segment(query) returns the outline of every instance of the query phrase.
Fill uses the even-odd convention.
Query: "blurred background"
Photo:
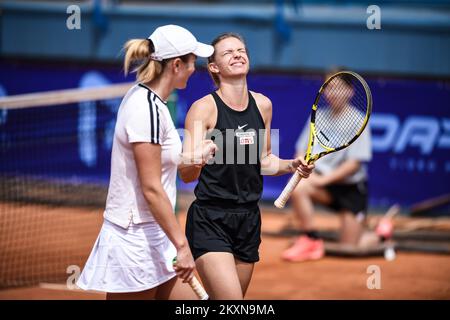
[[[371,1],[290,0],[182,1],[0,1],[0,97],[39,93],[19,100],[17,105],[2,103],[0,111],[0,230],[0,287],[18,286],[60,277],[50,277],[48,265],[39,269],[29,267],[30,255],[17,248],[32,248],[39,244],[66,241],[64,259],[51,252],[34,251],[34,259],[54,260],[53,271],[61,265],[82,264],[96,236],[90,235],[81,257],[68,249],[79,245],[73,237],[83,237],[85,218],[78,218],[55,209],[64,206],[69,211],[88,215],[93,212],[101,219],[101,212],[90,208],[103,206],[109,177],[111,149],[116,113],[125,90],[123,86],[111,85],[134,82],[134,75],[124,78],[121,47],[129,38],[147,38],[156,27],[166,24],[177,24],[187,28],[201,41],[208,43],[219,34],[232,31],[241,34],[246,40],[250,55],[251,71],[248,80],[250,89],[265,94],[273,101],[273,129],[279,129],[279,156],[290,159],[294,154],[294,148],[326,71],[337,66],[360,73],[370,85],[373,97],[373,113],[371,120],[373,159],[369,165],[370,212],[382,212],[395,203],[400,204],[404,216],[449,217],[450,210],[450,0],[377,1],[374,7]],[[177,128],[182,128],[186,111],[195,100],[215,89],[205,67],[205,60],[199,59],[196,73],[191,77],[187,89],[173,93],[170,106]],[[265,177],[263,200],[270,204],[278,195],[289,177]],[[30,222],[20,242],[4,230],[14,229],[18,221]],[[78,223],[77,231],[61,229],[57,240],[54,233],[37,227],[71,225]],[[32,233],[38,235],[53,234],[52,239],[35,241],[22,240]],[[190,194],[194,186],[179,181],[179,191]],[[111,91],[101,91],[90,101],[88,88],[103,88]],[[20,252],[21,266],[6,264]],[[42,92],[79,88],[73,92],[61,92],[46,96]],[[76,211],[86,207],[86,213]],[[23,270],[17,278],[17,269]]]

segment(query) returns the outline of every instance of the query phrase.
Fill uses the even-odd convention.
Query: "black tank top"
[[[248,106],[244,111],[237,111],[227,106],[214,91],[212,95],[215,101],[217,109],[217,118],[215,129],[208,133],[207,138],[213,139],[219,148],[215,155],[214,162],[206,165],[202,168],[198,183],[195,189],[195,194],[198,200],[210,202],[225,202],[231,205],[250,204],[257,202],[261,196],[263,185],[263,180],[260,170],[260,159],[263,146],[265,126],[261,115],[254,99],[250,92]]]

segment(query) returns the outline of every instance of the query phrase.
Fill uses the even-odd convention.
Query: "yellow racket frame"
[[[340,71],[327,79],[322,85],[317,94],[313,106],[310,121],[310,129],[308,145],[305,156],[305,161],[310,165],[325,155],[344,149],[350,145],[362,134],[368,123],[372,110],[372,97],[370,89],[365,80],[357,73],[350,71]],[[331,148],[324,145],[318,140],[321,147],[325,150],[317,154],[312,155],[316,135],[315,118],[318,102],[323,91],[327,84],[336,77],[343,74],[349,74],[358,79],[363,86],[367,97],[367,108],[363,124],[355,136],[347,143],[337,148]],[[301,179],[300,173],[295,172],[278,198],[274,202],[275,206],[279,208],[283,208],[290,197],[291,194]]]
[[[366,127],[368,123],[372,110],[372,97],[370,89],[367,84],[365,80],[358,74],[354,72],[350,71],[341,71],[329,77],[324,83],[319,90],[312,108],[311,118],[310,123],[310,129],[308,145],[307,150],[305,156],[305,161],[309,164],[313,163],[323,156],[343,149],[347,147],[355,141],[362,133]],[[337,148],[331,148],[324,145],[318,140],[319,144],[325,151],[312,155],[312,152],[315,140],[316,133],[315,120],[315,114],[317,110],[317,104],[324,89],[330,81],[331,81],[336,77],[343,74],[349,74],[353,76],[359,80],[363,86],[365,90],[367,98],[367,108],[364,120],[362,125],[360,129],[353,138],[347,143]]]

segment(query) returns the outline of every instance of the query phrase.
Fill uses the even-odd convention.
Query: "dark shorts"
[[[188,211],[186,226],[186,234],[194,259],[198,258],[204,254],[210,252],[227,252],[231,253],[238,259],[244,262],[253,263],[259,261],[259,246],[261,242],[261,217],[259,208],[256,203],[251,205],[239,206],[230,206],[225,203],[220,204],[216,203],[207,203],[203,201],[195,200],[191,205]]]
[[[366,215],[367,209],[368,196],[367,187],[367,182],[366,181],[355,184],[335,184],[324,187],[330,194],[333,200],[329,207],[334,210],[339,211],[344,210],[348,210],[354,213],[355,215],[361,213]]]

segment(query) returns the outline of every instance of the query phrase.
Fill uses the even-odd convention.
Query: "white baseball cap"
[[[152,41],[155,49],[155,51],[151,56],[152,59],[160,61],[171,58],[185,55],[191,53],[195,54],[197,56],[206,58],[212,55],[214,51],[213,46],[198,42],[194,35],[185,28],[175,25],[165,25],[158,28],[147,38]]]

